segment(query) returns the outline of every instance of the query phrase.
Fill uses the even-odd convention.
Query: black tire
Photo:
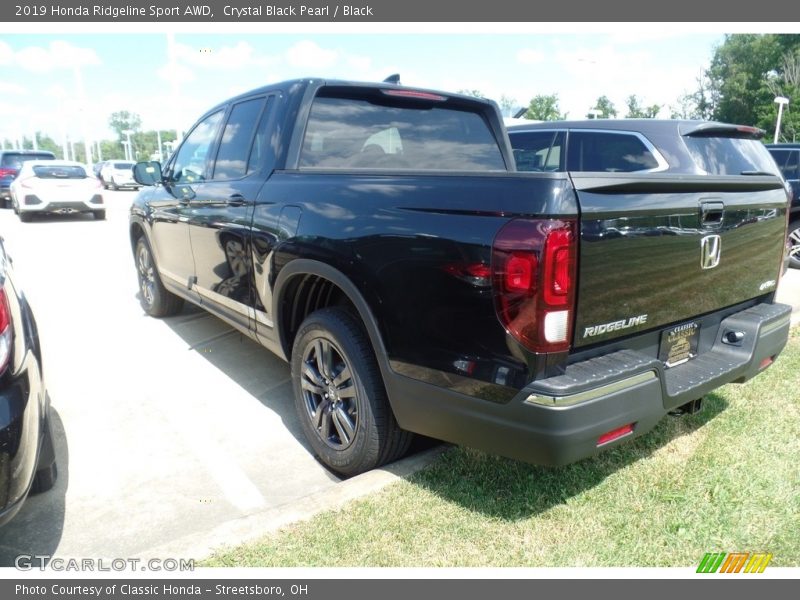
[[[27,223],[31,221],[33,217],[33,213],[27,212],[22,211],[18,213],[20,221],[23,222]]]
[[[120,190],[119,189],[112,176],[112,178],[110,184],[110,188],[114,191]]]
[[[791,268],[800,269],[800,221],[795,221],[789,224],[789,231],[788,231],[790,246],[790,252],[789,265]]]
[[[45,420],[44,432],[44,437],[38,460],[37,466],[32,484],[30,490],[31,494],[41,493],[50,490],[55,485],[57,478],[57,467],[50,423],[49,418]]]
[[[96,210],[92,212],[95,219],[96,220],[105,220],[106,218],[106,210]]]
[[[296,335],[291,358],[292,380],[296,410],[305,435],[320,461],[335,472],[345,476],[353,476],[397,459],[408,450],[414,434],[400,429],[391,410],[375,356],[367,335],[358,319],[342,308],[321,309],[305,319]]]
[[[144,311],[150,316],[158,318],[171,316],[178,313],[183,305],[183,299],[166,290],[162,283],[149,245],[143,236],[138,238],[135,251],[135,260],[140,293],[140,303]]]

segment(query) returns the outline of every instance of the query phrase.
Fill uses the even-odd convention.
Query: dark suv
[[[783,175],[792,190],[792,199],[789,229],[790,253],[789,263],[791,267],[800,269],[800,142],[790,144],[767,144],[767,148],[775,160]]]
[[[9,208],[11,203],[10,190],[11,183],[16,177],[24,161],[33,160],[44,160],[55,159],[54,153],[47,151],[21,150],[2,150],[0,153],[0,208]]]

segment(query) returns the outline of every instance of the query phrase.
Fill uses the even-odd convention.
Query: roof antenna
[[[400,80],[400,75],[396,73],[389,76],[385,79],[383,81],[384,83],[388,83],[397,85],[401,85]]]

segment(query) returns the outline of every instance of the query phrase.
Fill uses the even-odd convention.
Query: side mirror
[[[133,168],[133,176],[135,181],[140,184],[146,186],[150,186],[162,183],[162,174],[160,162],[155,161],[154,161],[136,163]]]

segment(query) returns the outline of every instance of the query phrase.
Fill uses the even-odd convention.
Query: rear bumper
[[[698,398],[727,383],[746,381],[765,369],[786,345],[790,326],[791,307],[780,304],[760,304],[729,316],[720,323],[712,349],[683,364],[667,370],[658,359],[636,351],[623,350],[568,366],[565,374],[531,383],[507,403],[493,403],[398,375],[388,378],[387,388],[400,427],[426,435],[533,463],[553,466],[571,463],[643,434],[652,429],[667,412]],[[632,423],[632,432],[614,441],[598,445],[600,435]],[[724,336],[729,331],[744,332],[744,337],[735,344],[726,343]]]
[[[26,196],[18,207],[19,212],[34,213],[51,213],[66,214],[102,210],[106,208],[105,202],[101,194],[97,194],[85,200],[65,201],[48,201],[39,197],[33,196]]]

